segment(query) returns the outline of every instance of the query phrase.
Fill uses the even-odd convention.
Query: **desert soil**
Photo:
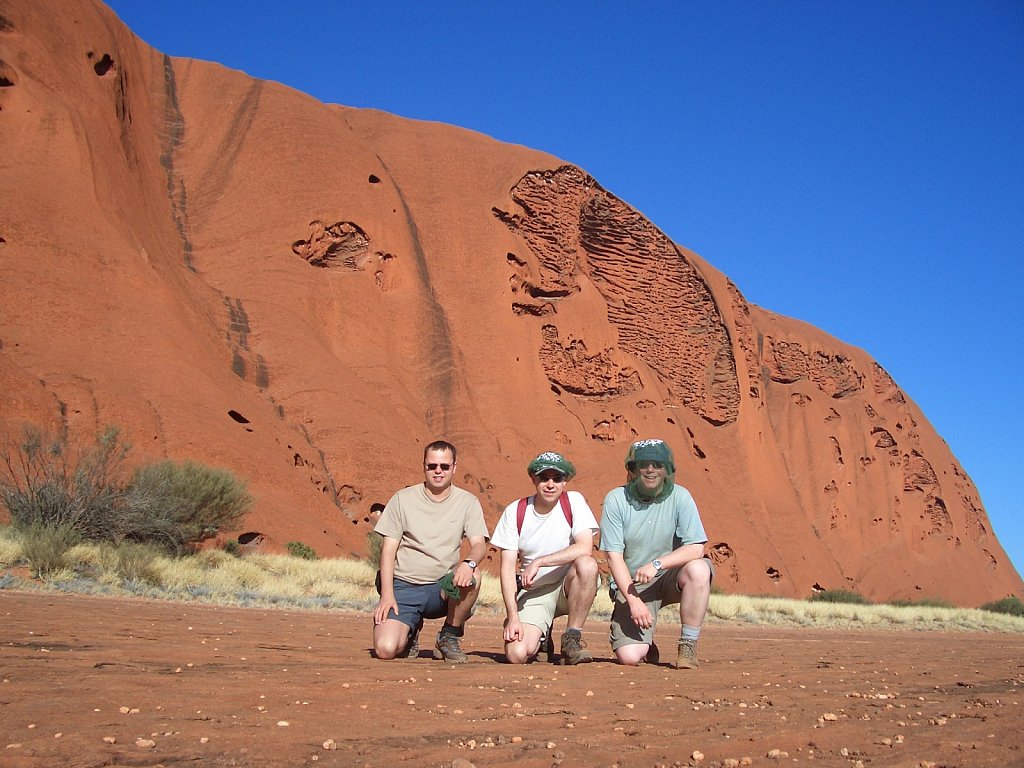
[[[717,623],[706,626],[700,644],[701,668],[682,672],[666,665],[623,668],[611,662],[604,622],[595,621],[585,635],[596,662],[565,668],[542,661],[518,668],[501,662],[499,617],[476,617],[467,628],[468,664],[452,665],[430,659],[425,649],[416,661],[376,661],[369,654],[370,619],[366,614],[232,608],[155,601],[0,591],[0,766],[300,766],[604,766],[650,768],[663,765],[970,766],[1024,766],[1024,635],[787,629]],[[658,646],[672,649],[677,626],[658,627]]]

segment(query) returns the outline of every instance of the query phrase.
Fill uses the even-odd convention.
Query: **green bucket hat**
[[[542,453],[532,460],[528,466],[528,473],[531,477],[537,475],[546,470],[555,470],[565,475],[567,480],[574,477],[576,473],[574,465],[562,455],[551,451]]]
[[[675,472],[675,467],[673,455],[667,443],[659,439],[647,439],[633,443],[627,455],[625,463],[627,470],[632,463],[643,461],[656,461],[665,465],[669,472]]]
[[[628,474],[625,488],[627,495],[643,503],[659,502],[668,498],[674,490],[674,481],[675,466],[672,451],[664,441],[659,439],[647,439],[633,443],[628,451],[625,463]],[[664,481],[652,497],[648,495],[636,470],[635,463],[643,461],[653,461],[662,463],[666,470],[666,476]]]

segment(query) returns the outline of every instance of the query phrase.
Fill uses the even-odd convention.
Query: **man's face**
[[[424,466],[425,484],[428,490],[434,493],[441,493],[451,485],[455,469],[455,464],[450,449],[432,450],[427,452]]]
[[[644,490],[646,495],[654,495],[661,487],[667,476],[667,470],[662,462],[643,460],[631,465],[631,469],[635,472],[639,479],[639,484]]]
[[[532,477],[534,483],[536,488],[537,495],[547,504],[554,504],[558,499],[565,487],[568,480],[566,476],[556,470],[546,469]]]

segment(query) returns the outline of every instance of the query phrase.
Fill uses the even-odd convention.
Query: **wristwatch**
[[[654,559],[651,563],[654,568],[655,568],[657,572],[661,572],[663,568],[662,563],[660,559]]]
[[[478,564],[475,560],[470,559],[466,559],[462,561],[470,566],[470,568],[475,570],[476,569]]]

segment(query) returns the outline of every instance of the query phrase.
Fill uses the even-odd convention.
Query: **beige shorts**
[[[517,605],[520,621],[526,624],[530,624],[541,629],[542,637],[546,637],[549,632],[555,618],[568,614],[568,599],[564,589],[564,579],[556,583],[529,590],[521,590],[517,595]]]
[[[651,612],[653,619],[652,627],[642,629],[633,622],[624,594],[615,589],[610,590],[610,596],[613,602],[613,608],[610,626],[610,643],[613,651],[630,644],[652,643],[660,609],[665,605],[679,604],[681,597],[681,591],[678,585],[679,567],[663,570],[654,580],[644,585],[638,585],[638,592]],[[712,560],[705,556],[704,560],[708,563],[713,581],[715,571]]]

